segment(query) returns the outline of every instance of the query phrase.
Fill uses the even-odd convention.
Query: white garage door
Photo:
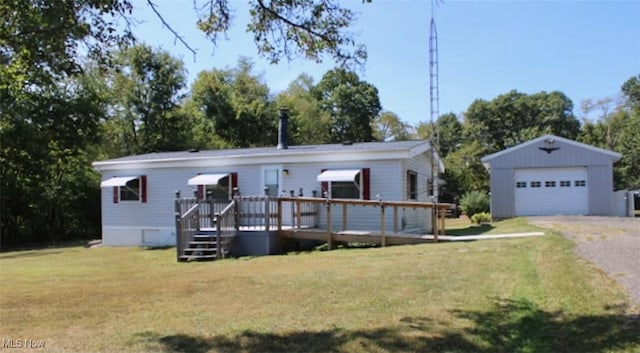
[[[585,167],[579,168],[549,168],[527,169],[514,169],[515,211],[516,215],[579,215],[588,213],[588,206],[587,171]]]

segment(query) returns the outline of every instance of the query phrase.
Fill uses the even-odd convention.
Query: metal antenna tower
[[[436,157],[437,153],[436,149],[439,149],[439,134],[437,121],[439,117],[439,113],[438,62],[438,45],[436,24],[434,16],[434,4],[439,0],[431,0],[431,16],[430,27],[429,46],[430,102],[430,122],[432,129],[432,133],[430,139],[432,153],[431,164],[432,194],[433,202],[438,202],[439,193],[438,190],[438,182],[439,166]]]

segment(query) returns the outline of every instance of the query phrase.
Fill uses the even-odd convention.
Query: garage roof
[[[504,150],[486,156],[481,159],[482,163],[487,167],[502,159],[507,159],[511,155],[527,149],[535,150],[536,159],[543,159],[547,161],[554,159],[553,163],[557,166],[562,163],[559,156],[563,156],[566,148],[580,153],[574,153],[573,156],[579,155],[583,159],[595,160],[592,158],[588,158],[587,154],[591,156],[595,154],[601,159],[605,159],[609,161],[614,162],[621,158],[621,154],[574,141],[569,139],[553,135],[547,134]],[[534,161],[526,160],[521,163],[530,163]]]

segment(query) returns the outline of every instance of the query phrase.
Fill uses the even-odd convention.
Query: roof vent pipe
[[[288,109],[284,108],[279,108],[279,121],[278,138],[278,142],[277,149],[288,149]]]

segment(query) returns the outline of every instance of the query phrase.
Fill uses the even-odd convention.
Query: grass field
[[[460,236],[467,235],[480,235],[501,234],[523,232],[541,231],[540,229],[534,226],[527,224],[526,218],[519,218],[511,219],[506,221],[480,225],[471,223],[467,217],[462,217],[454,219],[446,219],[446,235],[456,235]]]
[[[640,352],[640,321],[634,308],[628,307],[625,297],[613,281],[587,263],[573,256],[571,242],[557,235],[550,234],[546,237],[362,249],[349,249],[278,256],[231,259],[205,263],[175,263],[175,249],[99,248],[66,247],[5,253],[0,255],[0,332],[5,346],[9,339],[43,341],[48,352],[474,352]],[[502,233],[536,229],[517,219],[493,224],[492,232]]]

